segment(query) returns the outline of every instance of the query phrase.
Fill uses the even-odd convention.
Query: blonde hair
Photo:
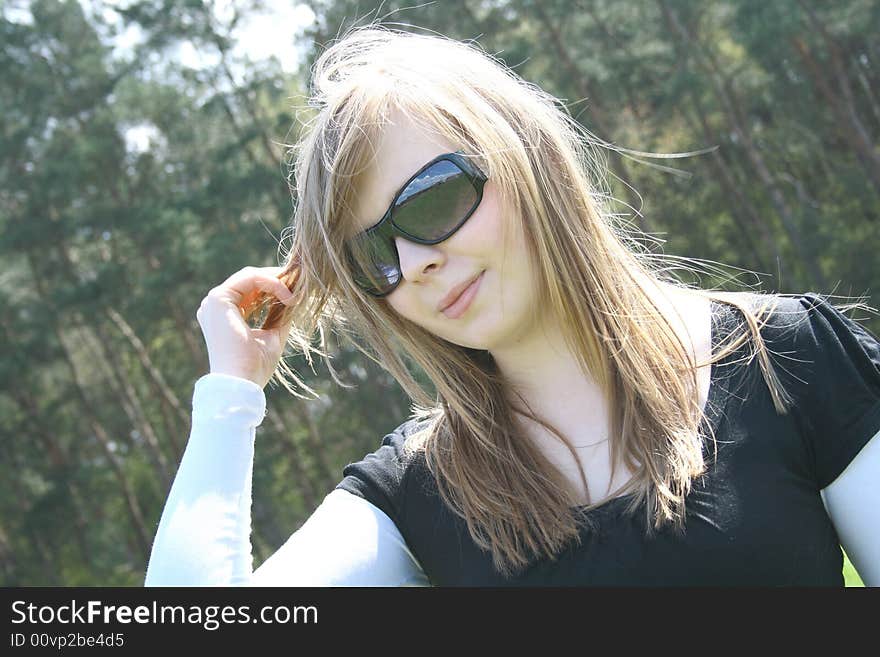
[[[327,332],[333,329],[392,375],[412,399],[412,417],[428,423],[405,443],[409,454],[422,453],[445,503],[466,522],[475,543],[491,552],[495,569],[508,577],[537,558],[552,558],[579,535],[579,524],[590,520],[572,507],[573,491],[556,467],[526,437],[516,415],[526,416],[558,436],[578,462],[572,444],[548,423],[514,402],[516,396],[488,353],[449,343],[396,314],[385,301],[368,296],[351,279],[341,247],[354,225],[352,193],[370,161],[390,108],[399,108],[420,125],[437,132],[472,156],[510,206],[504,216],[519,222],[533,260],[539,295],[567,332],[566,343],[606,395],[612,414],[611,464],[626,463],[635,476],[620,493],[634,493],[625,511],[630,514],[644,504],[648,534],[665,525],[683,529],[685,499],[694,478],[706,471],[698,432],[705,415],[698,401],[696,368],[707,363],[694,363],[670,323],[645,290],[645,280],[738,307],[747,327],[709,360],[714,362],[749,342],[780,413],[791,404],[770,363],[759,329],[775,297],[759,294],[760,309],[733,293],[692,289],[661,271],[657,254],[643,253],[638,242],[615,224],[589,174],[601,169],[591,136],[550,96],[471,43],[368,25],[352,29],[324,52],[314,66],[309,104],[316,113],[292,149],[295,203],[290,252],[281,278],[303,302],[290,310],[275,304],[262,326],[269,329],[288,319],[294,323],[288,341],[312,363],[311,353],[322,355],[339,386],[326,349]],[[288,381],[317,396],[282,360],[273,376],[292,394],[304,398]],[[410,369],[413,363],[428,376],[436,391],[425,390]],[[311,343],[316,331],[320,337],[319,348]],[[580,508],[587,512],[605,500]]]

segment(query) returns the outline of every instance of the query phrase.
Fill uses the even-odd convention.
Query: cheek
[[[520,288],[533,276],[532,264],[522,227],[510,210],[506,208],[495,188],[487,183],[484,198],[477,211],[480,215],[474,225],[474,240],[479,242],[489,259],[486,264],[496,269],[502,281],[507,281]],[[520,289],[516,292],[521,295],[524,290]]]
[[[503,201],[497,187],[489,180],[485,186],[482,200],[476,211],[452,239],[456,240],[451,245],[456,253],[469,255],[480,264],[492,269],[501,288],[495,292],[519,297],[530,294],[533,275],[533,265],[522,229],[517,219]]]
[[[419,291],[404,281],[396,290],[386,297],[386,301],[391,310],[400,317],[426,329],[434,331],[431,325],[435,320],[425,306],[425,302],[419,298]]]
[[[503,244],[502,238],[505,227],[504,223],[506,219],[495,187],[490,181],[485,184],[483,197],[477,209],[460,230],[461,241],[467,245],[469,251],[501,251]]]
[[[485,187],[482,201],[472,216],[446,244],[450,252],[464,257],[474,265],[481,265],[493,271],[487,288],[492,290],[488,296],[494,300],[486,303],[484,320],[505,322],[515,320],[534,311],[534,277],[524,237],[519,226],[505,208],[495,186],[489,180]],[[418,325],[432,329],[446,328],[439,317],[425,317],[425,310],[414,291],[404,284],[385,299],[394,312]]]
[[[403,287],[404,283],[396,289],[396,290],[386,297],[386,300],[390,308],[398,315],[407,319],[414,320],[414,314],[409,308],[410,302],[407,301],[407,295],[402,292],[404,292]]]

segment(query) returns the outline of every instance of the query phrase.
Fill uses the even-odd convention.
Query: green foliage
[[[859,575],[850,561],[847,555],[844,552],[844,562],[843,573],[846,587],[865,587]]]

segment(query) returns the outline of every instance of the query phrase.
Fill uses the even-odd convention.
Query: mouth
[[[480,286],[485,270],[483,270],[477,276],[452,290],[444,299],[438,308],[447,318],[454,319],[459,317],[468,309]]]

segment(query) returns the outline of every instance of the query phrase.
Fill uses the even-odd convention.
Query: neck
[[[594,378],[580,367],[579,362],[566,343],[561,326],[546,316],[516,338],[490,351],[502,374],[513,390],[525,400],[533,412],[543,419],[550,421],[557,429],[570,436],[587,436],[598,442],[608,436],[610,413],[605,395]],[[645,289],[678,331],[684,327],[674,310],[673,300],[681,293],[654,284]],[[583,428],[587,426],[593,428],[586,435]],[[517,398],[516,406],[523,407]]]
[[[578,408],[582,413],[597,414],[605,410],[604,396],[594,378],[580,367],[577,359],[567,345],[560,325],[545,319],[532,330],[514,342],[492,350],[492,355],[500,371],[515,393],[521,396],[536,413],[543,416],[550,408]]]

